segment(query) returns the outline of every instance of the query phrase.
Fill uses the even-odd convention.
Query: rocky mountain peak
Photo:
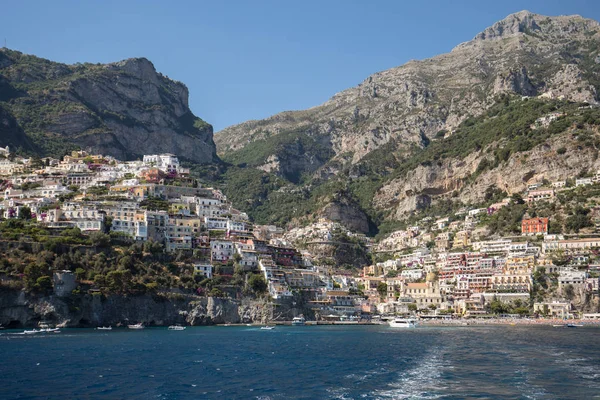
[[[502,20],[489,27],[482,32],[475,36],[473,40],[487,40],[503,38],[523,33],[540,31],[541,28],[537,21],[541,16],[525,10],[512,14],[511,14]]]
[[[59,63],[3,48],[0,52],[0,110],[7,127],[5,132],[0,125],[0,145],[22,145],[24,149],[41,154],[59,155],[70,149],[78,147],[124,159],[137,158],[144,154],[165,152],[178,154],[181,158],[200,163],[218,162],[212,135],[212,126],[194,115],[188,106],[188,89],[183,83],[172,80],[156,71],[154,65],[147,58],[132,58],[108,64],[79,63],[72,65]]]
[[[152,62],[145,58],[129,58],[121,61],[108,64],[108,68],[120,71],[131,74],[145,80],[153,81],[157,80],[157,72]]]

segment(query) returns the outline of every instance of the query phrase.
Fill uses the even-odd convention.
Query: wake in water
[[[443,371],[453,367],[443,361],[444,352],[439,346],[428,351],[421,360],[417,360],[416,365],[412,368],[405,371],[401,372],[397,381],[389,385],[388,389],[376,391],[374,394],[375,398],[384,399],[405,399],[409,398],[430,399],[436,399],[441,397],[438,391],[442,391],[446,388],[442,384],[441,378]]]

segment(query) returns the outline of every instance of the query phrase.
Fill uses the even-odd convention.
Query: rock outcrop
[[[66,297],[32,295],[23,291],[0,288],[0,325],[7,327],[37,327],[40,321],[63,327],[73,327],[118,326],[141,322],[148,326],[166,326],[175,324],[192,325],[208,325],[232,323],[265,323],[275,320],[290,320],[299,314],[312,315],[312,311],[306,306],[304,300],[300,297],[274,304],[266,300],[246,298],[239,300],[227,298],[203,297],[182,294],[129,296],[113,295],[108,296],[83,294]]]
[[[338,222],[352,231],[356,232],[369,233],[369,222],[368,218],[358,205],[353,203],[345,197],[337,196],[334,200],[327,204],[319,213],[321,217],[334,222]]]
[[[597,102],[595,88],[585,79],[591,72],[587,58],[598,56],[593,52],[600,39],[600,27],[598,22],[577,16],[547,17],[525,11],[511,15],[475,36],[473,40],[457,46],[452,52],[421,61],[411,61],[404,65],[374,74],[357,86],[339,93],[322,105],[303,111],[285,112],[260,121],[251,121],[227,128],[214,135],[220,153],[233,151],[292,132],[319,138],[324,143],[329,143],[334,158],[351,153],[355,162],[379,147],[391,141],[398,142],[398,149],[405,149],[411,145],[424,146],[423,136],[430,139],[440,130],[452,131],[465,118],[479,114],[492,104],[498,93],[511,93],[527,96],[552,93],[579,101]],[[563,90],[571,86],[582,87],[586,90]],[[269,170],[277,172],[276,165]]]
[[[502,99],[536,98],[574,101],[599,106],[600,66],[600,23],[577,15],[552,17],[522,11],[509,16],[478,34],[470,41],[458,45],[449,53],[419,61],[411,61],[401,66],[373,74],[356,87],[342,91],[323,104],[303,111],[284,112],[260,121],[251,121],[216,132],[215,139],[219,153],[227,154],[227,161],[251,168],[258,168],[287,179],[290,183],[311,188],[335,180],[351,182],[351,190],[372,219],[380,217],[368,209],[375,208],[388,217],[395,218],[427,206],[441,195],[456,192],[459,200],[479,200],[479,190],[495,182],[499,188],[509,187],[512,191],[522,187],[526,167],[535,172],[532,179],[568,176],[574,169],[560,160],[567,158],[577,159],[583,157],[569,146],[567,157],[556,157],[556,151],[536,165],[519,157],[512,157],[509,168],[516,168],[517,174],[505,167],[479,175],[474,183],[466,180],[474,173],[482,159],[478,151],[464,159],[452,158],[426,165],[416,165],[398,174],[396,169],[434,143],[451,137],[461,125],[483,115]],[[304,147],[301,153],[290,146],[300,138],[306,142],[314,141],[320,146]],[[371,204],[366,206],[365,196],[377,192]],[[586,159],[585,165],[595,169],[595,162]],[[333,216],[340,214],[338,208],[331,206]],[[302,182],[288,178],[303,176]]]
[[[188,105],[188,89],[182,83],[174,81],[157,72],[151,62],[143,58],[135,58],[109,64],[85,64],[67,65],[53,62],[6,49],[0,49],[0,107],[16,121],[18,130],[32,140],[24,149],[44,154],[58,155],[68,149],[78,147],[124,159],[137,158],[144,154],[169,152],[196,163],[211,163],[217,161],[211,126],[193,115]],[[14,145],[15,139],[0,136],[0,145]],[[20,144],[27,144],[24,138]]]
[[[380,209],[392,210],[393,219],[403,219],[407,215],[423,206],[422,202],[424,197],[430,202],[432,196],[449,197],[467,204],[475,204],[483,201],[487,188],[494,187],[510,195],[523,192],[531,184],[547,180],[551,182],[563,180],[567,177],[575,177],[584,171],[595,171],[600,169],[600,160],[596,149],[589,147],[582,147],[575,137],[566,133],[537,146],[531,150],[514,155],[505,163],[496,168],[485,171],[478,176],[476,180],[469,183],[468,179],[477,169],[482,160],[488,156],[485,150],[473,153],[464,159],[450,159],[438,164],[426,166],[422,165],[408,172],[407,176],[389,181],[378,191],[373,201],[375,206]],[[565,149],[564,154],[559,154],[559,149]]]

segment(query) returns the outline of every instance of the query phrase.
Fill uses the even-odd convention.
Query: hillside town
[[[233,274],[234,268],[262,275],[267,285],[267,293],[274,302],[294,301],[300,295],[317,318],[327,320],[356,320],[378,316],[418,314],[423,319],[443,319],[453,317],[485,318],[492,315],[537,316],[560,318],[598,318],[599,259],[600,237],[592,223],[587,233],[572,235],[550,232],[552,216],[523,216],[520,235],[493,237],[485,228],[484,220],[514,203],[533,204],[551,204],[561,193],[600,184],[600,172],[588,177],[530,185],[526,193],[497,201],[482,208],[461,208],[451,215],[423,218],[407,228],[393,232],[377,242],[367,236],[348,231],[340,223],[322,219],[306,227],[285,230],[280,227],[252,224],[245,213],[234,208],[222,191],[199,184],[173,154],[145,155],[142,160],[126,162],[77,150],[61,159],[17,157],[6,147],[0,150],[0,182],[2,193],[0,216],[2,220],[23,219],[57,232],[77,228],[84,236],[103,231],[113,239],[126,238],[135,242],[159,243],[166,253],[186,252],[192,255],[194,275],[206,279]],[[340,235],[367,250],[373,262],[360,268],[345,268],[312,251],[310,243],[333,244]],[[54,294],[66,297],[78,287],[78,277],[68,270],[54,271]],[[16,279],[3,275],[3,281]]]

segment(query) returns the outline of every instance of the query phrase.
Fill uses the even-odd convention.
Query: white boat
[[[389,321],[389,325],[390,327],[399,328],[412,328],[416,327],[417,323],[418,322],[414,319],[410,318],[393,318],[395,319]]]
[[[46,328],[44,329],[40,329],[40,333],[55,333],[60,332],[60,328]]]
[[[139,324],[128,325],[128,328],[131,329],[137,330],[144,329],[143,323],[137,323]]]
[[[264,326],[259,329],[263,330],[271,330],[275,329],[275,326]]]
[[[104,327],[106,326],[102,326],[100,327],[95,328],[98,330],[112,330],[112,326]]]
[[[46,328],[42,329],[25,330],[20,334],[29,335],[41,333],[60,333],[60,328]]]
[[[173,325],[168,327],[168,330],[181,331],[185,330],[186,328],[187,327],[177,325]]]
[[[304,318],[305,317],[299,316],[301,317],[294,317],[292,321],[292,325],[295,326],[300,326],[305,325],[306,321]]]

